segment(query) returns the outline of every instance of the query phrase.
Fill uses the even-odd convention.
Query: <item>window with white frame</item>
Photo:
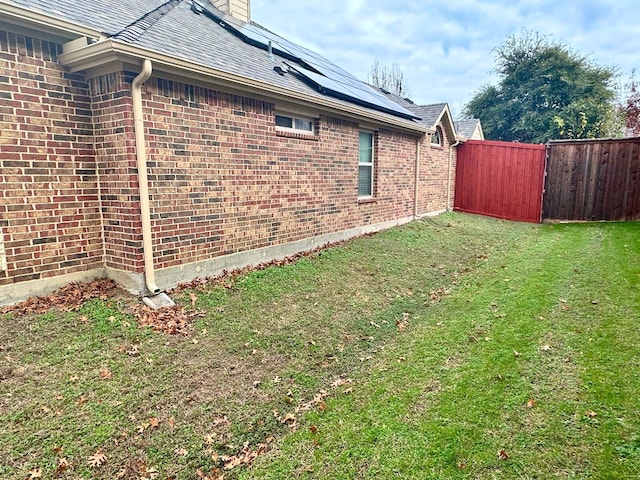
[[[369,197],[373,196],[374,176],[374,134],[370,132],[360,131],[359,134],[359,151],[358,174],[358,197]]]
[[[314,122],[312,118],[283,114],[276,114],[275,120],[277,130],[309,134],[314,134]]]

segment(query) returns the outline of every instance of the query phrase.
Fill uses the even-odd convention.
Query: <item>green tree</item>
[[[510,36],[494,50],[496,54],[496,72],[499,78],[498,85],[484,85],[464,108],[465,116],[481,119],[486,139],[535,143],[544,143],[551,139],[570,138],[593,138],[620,135],[620,123],[614,103],[615,98],[614,81],[617,73],[613,68],[601,67],[569,49],[565,44],[556,42],[536,32],[524,31],[521,36]]]

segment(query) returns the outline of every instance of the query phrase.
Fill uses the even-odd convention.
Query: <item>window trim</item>
[[[358,133],[358,200],[368,200],[374,198],[375,174],[375,167],[376,163],[375,158],[376,151],[375,144],[375,132],[369,130],[361,129]],[[360,137],[362,133],[370,135],[371,143],[371,162],[361,162]],[[370,194],[360,194],[360,167],[369,167],[371,172]]]
[[[288,112],[277,112],[274,116],[274,122],[276,131],[306,135],[311,136],[315,135],[316,133],[315,119],[314,118],[296,114]],[[278,117],[291,119],[292,127],[277,125],[277,121]],[[309,130],[300,128],[296,128],[296,120],[310,124],[311,129]]]

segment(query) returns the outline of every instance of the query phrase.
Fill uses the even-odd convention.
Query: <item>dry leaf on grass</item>
[[[146,306],[140,305],[135,305],[131,310],[133,314],[136,318],[140,327],[147,326],[157,331],[173,335],[190,335],[193,331],[195,319],[204,315],[204,311],[194,310],[187,310],[183,307],[179,305],[154,310]]]
[[[92,468],[98,468],[100,467],[106,462],[107,458],[106,456],[101,449],[99,449],[92,455],[88,457],[87,464]]]
[[[106,369],[101,369],[99,372],[100,377],[103,379],[107,380],[112,378],[112,372],[109,370],[105,368]]]
[[[28,478],[29,480],[41,478],[42,476],[42,472],[41,468],[37,467],[28,472]]]
[[[503,449],[500,449],[497,454],[498,458],[502,460],[505,460],[510,458],[509,454]]]
[[[535,401],[533,398],[529,398],[531,399],[528,399],[525,405],[528,408],[532,408],[534,407],[536,402]]]
[[[174,453],[178,456],[183,457],[187,455],[188,453],[188,451],[186,449],[182,448],[176,448],[174,451]]]

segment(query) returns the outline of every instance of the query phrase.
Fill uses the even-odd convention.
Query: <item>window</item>
[[[434,146],[442,146],[442,131],[440,126],[436,127],[436,131],[432,134],[431,140],[431,144]]]
[[[282,115],[275,115],[276,128],[278,129],[288,131],[293,131],[302,133],[313,134],[314,132],[314,123],[312,119],[301,117]]]
[[[374,170],[374,137],[373,133],[360,131],[359,137],[358,190],[358,197],[369,197],[373,196]]]

